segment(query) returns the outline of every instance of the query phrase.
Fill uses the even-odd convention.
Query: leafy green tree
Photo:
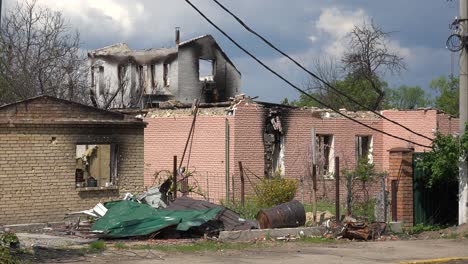
[[[331,84],[341,92],[348,95],[356,101],[365,106],[369,109],[373,109],[376,101],[379,96],[371,87],[373,85],[365,79],[355,79],[353,75],[348,75],[342,80],[336,80]],[[352,111],[367,110],[364,108],[354,103],[331,89],[328,88],[323,90],[311,92],[311,95],[330,106],[336,109],[345,108]],[[302,94],[297,101],[292,102],[293,105],[302,107],[306,106],[311,107],[324,107],[309,97]],[[380,87],[388,88],[387,83],[379,79],[374,81],[374,83],[378,82]]]
[[[464,133],[461,137],[455,137],[451,135],[444,135],[438,132],[432,144],[432,150],[424,154],[421,159],[417,161],[418,166],[428,172],[428,177],[426,183],[427,187],[431,187],[438,184],[443,183],[458,182],[459,169],[458,166],[460,159],[466,159],[466,155],[468,151],[468,134]],[[467,125],[466,129],[468,129]]]
[[[452,75],[446,76],[441,76],[431,81],[430,88],[435,91],[436,91],[437,95],[435,99],[435,106],[445,112],[458,117],[459,115],[459,78]]]
[[[409,109],[416,109],[416,108],[429,106],[431,103],[431,99],[421,87],[417,86],[409,86],[403,85],[395,89],[386,89],[385,93],[384,104],[384,108],[394,108],[402,110]]]

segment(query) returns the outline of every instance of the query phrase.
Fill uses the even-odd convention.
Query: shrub
[[[267,208],[291,201],[295,196],[297,191],[298,185],[298,181],[295,179],[287,179],[279,177],[275,177],[270,179],[262,179],[260,183],[255,187],[257,192],[257,197],[258,205],[261,207]]]
[[[15,249],[19,247],[19,241],[17,237],[14,233],[7,232],[5,233],[0,233],[0,263],[13,264],[22,263],[20,259],[12,253],[12,249]]]

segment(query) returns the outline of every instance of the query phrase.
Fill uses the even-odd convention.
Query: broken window
[[[98,71],[98,90],[100,95],[104,95],[105,91],[105,83],[104,72],[104,68],[103,66],[99,66]]]
[[[115,144],[80,144],[76,146],[76,170],[75,175],[76,183],[76,187],[108,187],[117,185],[118,146]]]
[[[334,170],[334,139],[333,135],[325,135],[317,134],[316,137],[318,152],[317,162],[318,168],[318,175],[322,175],[326,177],[330,177],[333,176]]]
[[[355,143],[356,144],[355,151],[356,162],[360,160],[365,159],[370,163],[373,163],[373,157],[372,153],[373,149],[373,143],[372,136],[356,136]]]
[[[164,63],[163,66],[163,80],[164,86],[169,86],[170,84],[170,75],[169,77],[170,69],[170,64],[166,63]]]
[[[209,60],[199,59],[199,80],[202,81],[213,81],[214,79],[215,65],[215,61],[213,60]]]

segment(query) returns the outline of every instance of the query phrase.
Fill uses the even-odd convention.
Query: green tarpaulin
[[[117,238],[147,235],[170,226],[176,226],[176,230],[186,231],[192,227],[196,227],[216,218],[222,209],[221,207],[212,208],[201,210],[182,210],[172,211],[155,209],[148,205],[132,201],[120,201],[104,204],[108,209],[107,213],[101,218],[96,221],[92,227],[92,231],[102,231],[104,237],[113,238]]]

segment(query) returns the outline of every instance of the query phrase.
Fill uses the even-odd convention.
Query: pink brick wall
[[[226,168],[225,163],[225,120],[229,119],[230,129],[230,150],[229,171],[230,199],[240,199],[240,180],[238,162],[241,160],[246,171],[246,195],[254,194],[251,182],[255,183],[259,180],[254,175],[264,177],[264,155],[263,136],[267,111],[261,104],[241,103],[235,107],[234,115],[228,117],[223,113],[208,115],[200,115],[197,120],[189,169],[195,172],[195,178],[203,191],[208,193],[211,201],[218,202],[225,199],[226,184],[225,179]],[[310,195],[310,184],[307,171],[310,164],[311,128],[315,128],[317,134],[334,135],[334,155],[340,157],[340,167],[352,170],[355,165],[355,136],[360,135],[369,135],[373,137],[373,159],[376,171],[380,172],[389,170],[389,149],[400,147],[412,147],[406,142],[383,135],[344,118],[320,118],[309,109],[284,109],[282,116],[282,123],[285,134],[285,177],[298,179],[305,177],[304,193],[306,202]],[[173,117],[164,117],[144,118],[148,125],[145,131],[145,186],[152,186],[154,172],[160,170],[172,170],[172,160],[174,155],[181,157],[193,117],[186,114]],[[411,128],[427,136],[432,137],[433,129],[439,128],[444,133],[458,130],[458,119],[449,119],[447,115],[437,114],[437,110],[417,111],[404,111],[389,110],[383,111],[384,115]],[[359,120],[368,125],[414,141],[430,145],[429,141],[418,137],[387,121],[375,118],[363,118]],[[320,179],[318,197],[333,200],[335,196],[335,181]],[[340,197],[343,202],[346,198],[346,183],[343,176]],[[378,182],[369,187],[371,197],[381,188]],[[413,146],[417,152],[424,151],[424,148]],[[364,194],[357,188],[357,196],[360,197]],[[300,190],[297,199],[301,196]]]
[[[447,114],[442,113],[438,113],[440,114],[437,114],[437,120],[439,131],[444,134],[455,134],[459,133],[459,120],[458,118],[454,118]]]
[[[238,162],[241,161],[245,172],[245,187],[246,195],[250,195],[255,194],[251,183],[255,184],[258,180],[258,177],[263,177],[265,168],[264,159],[264,154],[263,135],[265,128],[266,111],[262,106],[258,105],[246,104],[242,103],[237,106],[237,110],[235,111],[233,131],[234,129],[233,140],[234,144],[230,145],[234,147],[230,153],[234,153],[231,160],[231,176],[234,180],[234,184],[230,187],[234,194],[234,200],[240,200],[240,190],[241,186],[240,181],[240,176]]]
[[[310,156],[311,142],[311,131],[314,127],[317,134],[325,134],[334,136],[334,154],[340,158],[340,169],[353,169],[355,165],[355,137],[359,135],[363,136],[368,135],[373,137],[373,143],[374,163],[377,171],[381,171],[382,157],[382,135],[358,124],[342,118],[324,119],[313,116],[311,110],[292,110],[287,117],[285,122],[287,127],[285,153],[285,172],[287,177],[299,179],[304,176],[304,201],[310,201],[311,189],[311,182],[308,170]],[[335,200],[335,181],[322,179],[319,178],[317,198],[322,199]],[[341,172],[340,197],[341,202],[346,200],[346,182]],[[366,124],[381,129],[381,121],[377,120],[360,120]],[[301,194],[301,190],[297,195],[299,200]]]
[[[388,110],[383,111],[383,115],[390,119],[410,128],[414,131],[433,139],[433,134],[437,127],[437,110],[417,111],[407,111]],[[386,172],[389,167],[389,154],[388,150],[399,147],[406,148],[414,148],[415,152],[423,152],[429,150],[429,149],[410,143],[384,135],[383,156],[383,168]],[[413,134],[400,127],[385,120],[382,120],[384,131],[394,135],[396,135],[424,145],[430,145],[431,141]]]
[[[225,116],[214,115],[216,116],[198,116],[195,129],[189,166],[189,171],[193,172],[200,188],[204,192],[210,192],[207,196],[210,200],[217,202],[225,197],[225,119],[233,119]],[[173,156],[177,155],[180,162],[191,125],[193,116],[179,116],[177,117],[170,117],[144,118],[148,125],[145,131],[145,147],[144,151],[145,161],[145,187],[149,187],[153,185],[155,172],[162,170],[172,171],[173,165]],[[186,156],[183,166],[187,165],[188,150]]]

